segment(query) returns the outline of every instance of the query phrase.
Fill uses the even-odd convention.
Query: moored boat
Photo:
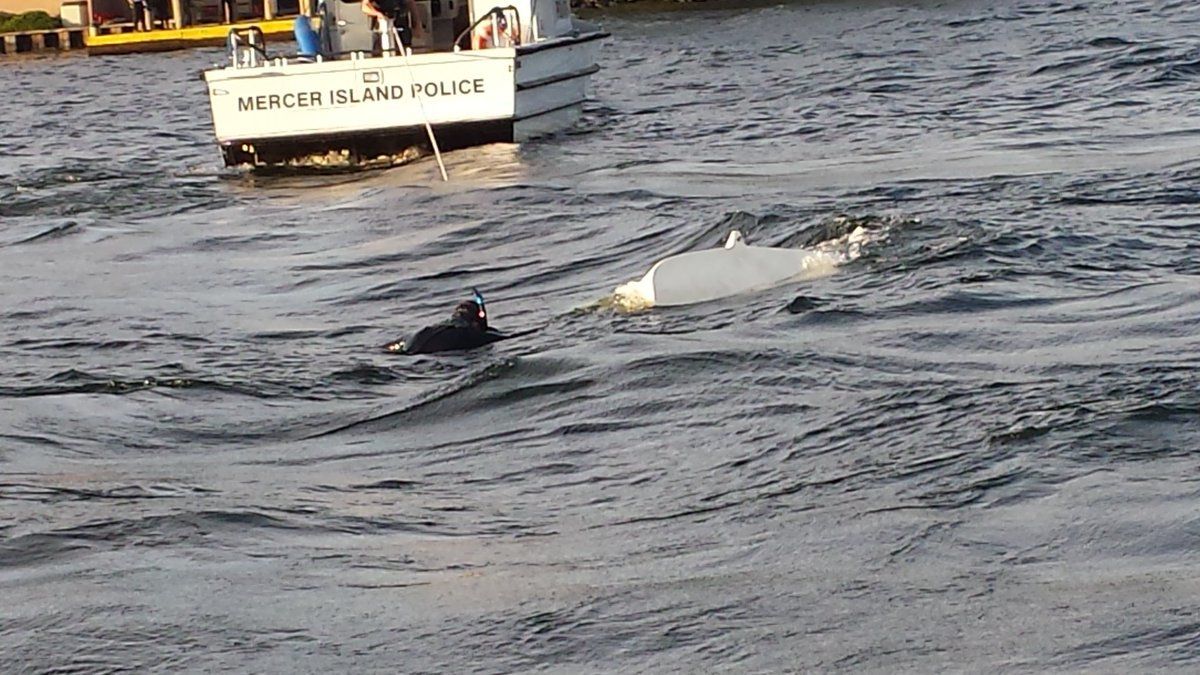
[[[215,135],[226,165],[351,164],[388,163],[429,142],[430,128],[442,150],[496,142],[519,142],[570,127],[580,116],[605,32],[597,26],[572,16],[567,0],[516,0],[502,8],[490,5],[491,0],[416,0],[408,4],[420,25],[410,27],[399,16],[374,20],[365,14],[359,0],[323,0],[318,31],[311,31],[306,17],[297,18],[297,40],[302,53],[291,56],[271,56],[254,29],[229,32],[229,64],[205,71]]]

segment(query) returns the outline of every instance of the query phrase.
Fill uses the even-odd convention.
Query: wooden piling
[[[32,53],[56,51],[79,50],[86,48],[85,33],[86,29],[82,27],[72,28],[8,33],[0,35],[0,55],[9,56]]]

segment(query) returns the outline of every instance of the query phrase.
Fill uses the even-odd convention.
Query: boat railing
[[[265,48],[265,37],[259,26],[231,27],[227,37],[227,46],[232,67],[238,68],[255,67],[270,60]]]
[[[489,10],[456,37],[453,43],[453,51],[460,51],[463,38],[472,35],[478,27],[490,21],[492,36],[497,36],[502,33],[498,25],[498,20],[503,19],[507,20],[506,15],[511,13],[516,30],[513,34],[515,46],[519,46],[522,33],[519,9],[512,5],[502,7],[496,6]]]
[[[230,28],[227,37],[227,50],[231,66],[237,69],[287,65],[291,63],[309,63],[340,59],[348,56],[351,60],[370,57],[370,53],[357,50],[323,54],[318,50],[315,54],[301,53],[292,56],[267,54],[264,32],[257,26],[239,26]],[[520,12],[514,5],[493,7],[458,35],[452,44],[454,52],[461,51],[462,40],[481,27],[489,22],[494,47],[502,34],[513,47],[522,44],[522,26]],[[411,35],[406,28],[396,26],[394,22],[388,21],[385,26],[378,27],[381,39],[381,56],[394,56],[410,46]],[[500,30],[500,20],[511,23],[515,31]]]
[[[356,51],[349,51],[331,55],[325,55],[320,53],[270,54],[266,51],[266,44],[263,31],[257,26],[231,28],[227,37],[227,47],[232,67],[239,69],[269,66],[282,66],[293,64],[319,63],[325,61],[327,56],[334,58],[344,57],[355,58],[363,58],[363,53]]]

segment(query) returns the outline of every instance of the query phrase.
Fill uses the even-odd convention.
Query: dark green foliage
[[[59,18],[51,16],[43,11],[31,11],[18,15],[0,15],[0,33],[55,29],[61,27],[61,22]]]

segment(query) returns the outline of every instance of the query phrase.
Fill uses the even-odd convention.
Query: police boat
[[[256,27],[231,28],[228,38],[228,63],[204,71],[215,135],[227,166],[347,166],[403,163],[420,154],[420,147],[445,150],[499,142],[520,142],[562,130],[577,122],[593,74],[598,71],[597,57],[605,32],[596,25],[572,16],[568,0],[513,0],[505,6],[493,6],[494,0],[320,0],[313,21],[302,15],[295,20],[297,55],[269,55],[262,31]]]

